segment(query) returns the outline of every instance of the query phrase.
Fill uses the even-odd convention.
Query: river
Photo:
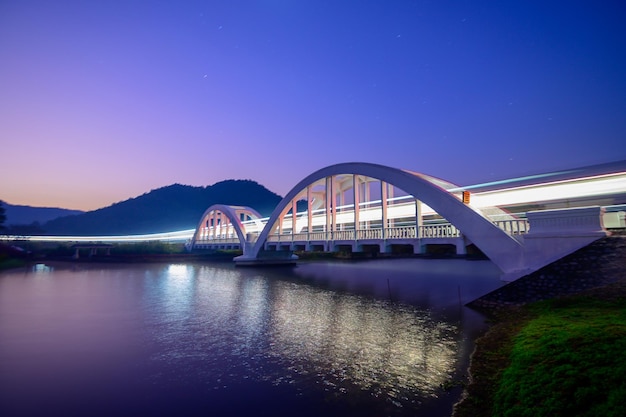
[[[450,416],[462,388],[449,388],[451,381],[463,380],[475,337],[486,328],[483,317],[461,304],[501,286],[497,268],[488,261],[403,259],[385,259],[353,262],[339,261],[300,262],[296,267],[264,268],[236,267],[230,263],[137,264],[49,263],[0,273],[0,416]]]

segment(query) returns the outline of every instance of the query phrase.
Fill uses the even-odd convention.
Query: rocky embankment
[[[505,307],[518,306],[533,302],[577,293],[593,288],[601,287],[620,280],[626,270],[626,233],[615,233],[610,236],[599,240],[527,276],[523,277],[468,304],[468,306],[481,311],[491,312]]]

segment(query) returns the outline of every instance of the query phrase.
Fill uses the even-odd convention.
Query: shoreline
[[[492,323],[484,334],[478,337],[474,343],[474,349],[470,356],[467,377],[468,381],[458,402],[454,404],[452,417],[493,417],[493,408],[495,404],[495,395],[503,373],[510,367],[512,362],[511,355],[515,343],[515,339],[530,322],[542,317],[542,313],[537,313],[532,307],[538,303],[530,303],[524,306],[510,307],[496,311],[480,311]],[[583,291],[577,294],[565,296],[550,300],[576,307],[580,302],[580,309],[584,309],[584,303],[591,300],[597,303],[625,303],[626,297],[626,276],[617,281],[603,286]]]

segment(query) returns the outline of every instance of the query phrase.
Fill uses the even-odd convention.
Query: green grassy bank
[[[454,417],[503,416],[509,417],[526,416],[626,416],[626,281],[567,298],[544,301],[502,313],[495,317],[493,325],[486,335],[477,341],[477,347],[472,358],[471,371],[472,380],[467,389],[467,398],[456,407]]]
[[[26,261],[22,259],[10,258],[4,258],[0,257],[0,271],[15,268],[24,266],[26,263]]]

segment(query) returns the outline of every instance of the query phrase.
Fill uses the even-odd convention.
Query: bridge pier
[[[110,250],[112,245],[108,244],[75,244],[71,247],[74,249],[74,253],[71,259],[80,259],[80,249],[89,249],[89,258],[97,255],[99,249],[105,249],[105,255],[110,257]]]
[[[457,237],[456,248],[456,254],[459,255],[465,255],[467,254],[466,243],[464,238],[463,237],[459,237],[458,239]]]

